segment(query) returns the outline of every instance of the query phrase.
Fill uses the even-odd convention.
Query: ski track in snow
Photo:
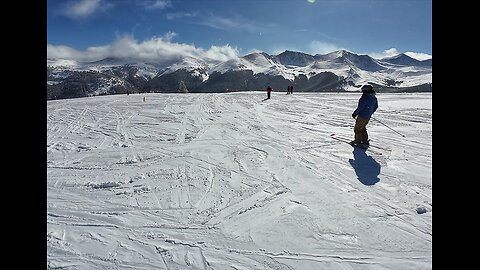
[[[330,138],[331,134],[353,139],[353,121],[351,115],[361,94],[355,93],[297,93],[290,95],[274,91],[270,100],[262,101],[267,94],[261,92],[214,94],[139,94],[91,97],[47,102],[47,265],[49,269],[432,269],[432,115],[431,94],[378,94],[379,108],[374,117],[380,121],[371,120],[367,127],[372,144],[383,148],[365,152]],[[427,213],[417,214],[415,210],[419,206],[427,208]],[[403,134],[405,138],[387,128],[384,124]]]

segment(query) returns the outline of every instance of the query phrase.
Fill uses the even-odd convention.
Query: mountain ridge
[[[431,92],[432,78],[432,68],[431,59],[420,61],[402,53],[392,57],[376,59],[364,54],[358,54],[345,50],[340,50],[325,54],[310,55],[306,53],[287,50],[274,56],[263,52],[252,53],[225,61],[216,61],[191,57],[172,58],[157,62],[113,57],[109,57],[95,61],[83,62],[61,59],[47,59],[47,99],[71,98],[104,94],[113,94],[151,92],[167,92],[172,93],[180,91],[180,85],[185,85],[188,92],[219,92],[263,90],[268,85],[278,90],[286,90],[286,85],[293,84],[297,91],[315,92],[334,91],[359,91],[360,86],[367,83],[371,84],[379,91],[402,92],[414,91]]]

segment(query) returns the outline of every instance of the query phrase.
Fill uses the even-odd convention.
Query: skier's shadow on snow
[[[349,162],[354,169],[358,179],[362,184],[367,185],[373,185],[379,182],[379,177],[381,166],[377,161],[370,156],[366,156],[366,150],[358,148],[359,147],[354,147],[353,154],[355,159],[349,159]]]

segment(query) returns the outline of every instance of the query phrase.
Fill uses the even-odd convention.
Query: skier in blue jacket
[[[355,139],[350,144],[355,144],[365,148],[369,146],[369,141],[367,132],[366,127],[371,117],[378,107],[378,102],[373,89],[372,85],[364,85],[361,89],[363,93],[358,102],[358,106],[352,114],[352,117],[356,119],[354,130],[355,135]]]

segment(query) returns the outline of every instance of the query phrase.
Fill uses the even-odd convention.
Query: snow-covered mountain
[[[388,69],[376,60],[367,55],[359,55],[349,52],[345,50],[340,50],[324,55],[316,55],[315,59],[319,66],[329,66],[334,67],[336,66],[341,67],[345,66],[354,67],[363,70],[373,72]]]
[[[179,92],[179,85],[185,85],[189,92],[218,92],[263,90],[268,84],[276,90],[285,91],[288,84],[293,84],[296,92],[337,91],[358,91],[360,86],[366,83],[374,85],[378,91],[432,91],[432,64],[431,59],[420,61],[403,54],[383,59],[375,59],[367,55],[360,55],[344,50],[340,50],[326,54],[311,55],[301,52],[286,51],[277,55],[270,55],[266,53],[253,53],[226,61],[215,61],[190,57],[175,58],[154,62],[139,61],[134,59],[107,58],[91,62],[81,62],[62,59],[47,59],[47,99],[69,98],[103,94],[110,94],[144,92]]]
[[[432,65],[431,60],[432,59],[429,59],[421,61],[413,58],[403,53],[402,53],[395,56],[381,59],[382,62],[386,62],[397,65],[410,66],[425,66],[427,67]]]
[[[273,57],[277,62],[287,67],[290,66],[304,67],[309,65],[310,64],[314,61],[315,61],[314,57],[310,55],[305,53],[289,51],[288,50],[286,51]]]

